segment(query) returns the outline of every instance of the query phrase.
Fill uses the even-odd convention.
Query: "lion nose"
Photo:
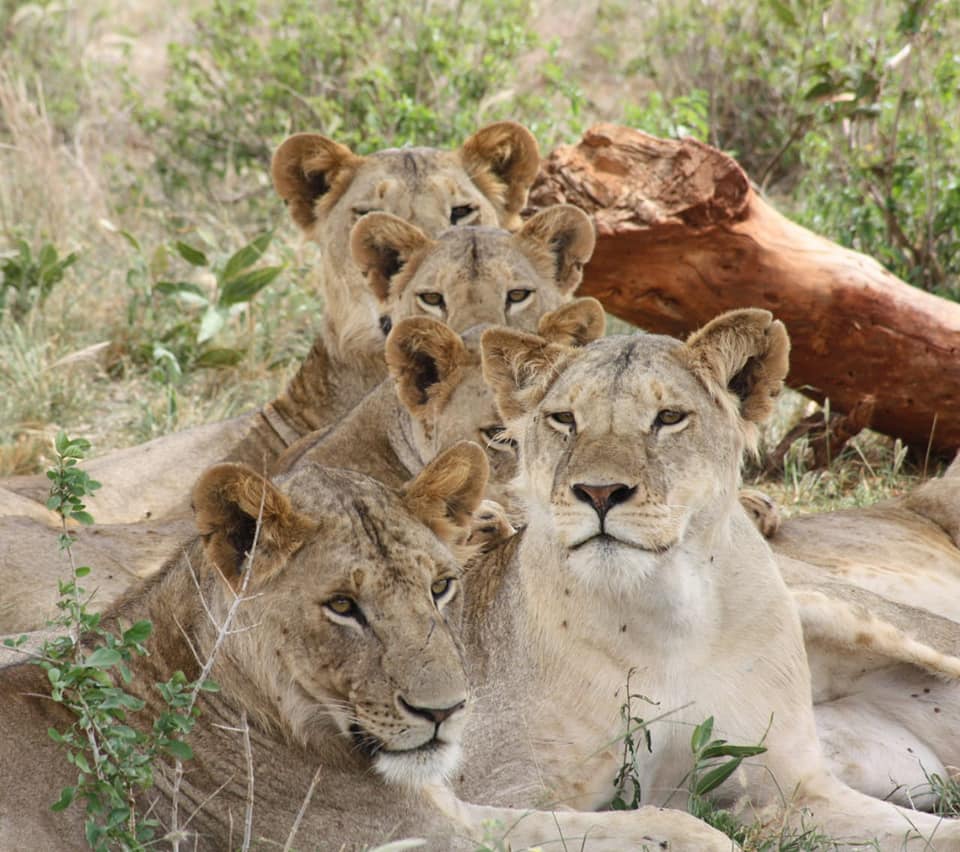
[[[445,708],[428,708],[412,705],[401,696],[398,699],[402,708],[410,714],[424,718],[438,725],[446,720],[462,709],[466,704],[465,700]]]
[[[590,485],[582,483],[572,484],[572,489],[577,499],[592,505],[602,521],[613,506],[626,502],[636,493],[637,488],[628,486],[622,483],[617,483],[602,485]]]

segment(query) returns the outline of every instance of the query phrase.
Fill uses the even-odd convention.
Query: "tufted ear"
[[[538,323],[538,334],[549,342],[576,347],[582,347],[604,336],[606,327],[606,315],[599,301],[591,297],[578,298],[543,316]]]
[[[773,400],[780,392],[789,367],[789,339],[783,323],[774,319],[769,311],[758,309],[742,309],[724,313],[690,336],[681,351],[685,362],[717,399],[733,400],[744,423],[761,423],[773,411]]]
[[[512,231],[520,225],[519,214],[526,203],[528,192],[539,170],[540,160],[538,144],[530,131],[515,122],[503,121],[482,128],[465,141],[459,152],[462,164],[473,182],[500,212],[500,225]]]
[[[562,293],[573,293],[582,281],[583,267],[593,254],[596,240],[593,222],[587,214],[572,205],[563,204],[550,207],[536,214],[525,223],[515,238],[521,249],[550,266],[555,284]]]
[[[244,571],[256,539],[254,574],[251,580],[257,582],[265,580],[276,573],[319,527],[316,522],[294,510],[287,496],[259,474],[244,465],[225,463],[214,466],[203,473],[193,488],[192,497],[196,525],[207,557],[219,570],[226,581],[237,590],[242,584]],[[261,527],[257,534],[258,519]]]
[[[489,474],[489,466],[486,455],[480,446],[470,441],[461,441],[436,456],[404,490],[403,500],[407,508],[447,544],[453,546],[464,545],[472,530],[472,517],[483,498]]]
[[[499,412],[506,422],[519,418],[539,402],[575,351],[572,347],[550,342],[536,335],[505,328],[493,328],[484,332],[481,339],[483,377],[493,392]]]
[[[429,317],[412,317],[399,321],[386,340],[385,356],[388,369],[396,384],[398,396],[403,404],[417,417],[422,417],[431,406],[444,404],[460,381],[461,367],[469,357],[461,337],[439,320]]]
[[[292,218],[302,229],[307,230],[317,221],[317,204],[322,198],[331,204],[342,194],[363,158],[355,154],[347,147],[318,134],[300,133],[287,138],[274,153],[271,169],[275,189],[288,205]]]
[[[391,214],[382,212],[371,212],[360,218],[351,231],[350,248],[354,261],[362,271],[372,291],[381,302],[386,302],[390,294],[391,282],[415,253],[432,245],[433,241],[417,227]]]

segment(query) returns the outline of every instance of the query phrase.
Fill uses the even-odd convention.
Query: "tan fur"
[[[468,757],[475,770],[457,790],[469,800],[495,765],[484,758],[484,746],[519,724],[536,745],[543,777],[554,800],[594,808],[609,800],[620,757],[621,712],[628,675],[635,702],[631,712],[646,718],[666,716],[650,727],[653,751],[639,765],[644,802],[685,802],[682,786],[691,766],[689,726],[714,715],[719,735],[738,743],[765,743],[768,753],[749,762],[720,789],[718,799],[752,817],[759,808],[770,818],[787,803],[787,821],[815,825],[844,844],[877,839],[882,849],[898,849],[923,834],[939,849],[960,848],[960,825],[897,808],[851,790],[828,772],[817,739],[810,676],[797,610],[768,548],[735,498],[741,457],[756,422],[765,415],[786,371],[787,336],[766,311],[734,311],[718,319],[684,343],[653,335],[603,339],[578,352],[540,346],[526,334],[497,330],[484,336],[484,367],[520,450],[519,488],[530,520],[521,541],[468,565],[467,580],[500,577],[468,613],[468,646],[485,649],[478,667],[487,680],[502,682],[495,711],[478,706],[467,735]],[[661,423],[662,412],[685,414],[678,422]],[[616,493],[601,515],[592,503]],[[515,704],[512,690],[525,692]]]
[[[125,688],[146,701],[147,714],[129,720],[140,725],[162,709],[154,684],[181,670],[193,679],[217,643],[217,632],[239,592],[244,598],[210,672],[220,691],[199,695],[200,718],[189,740],[195,756],[186,764],[179,795],[181,827],[191,849],[232,848],[245,817],[248,783],[254,784],[253,837],[258,846],[284,843],[314,775],[319,779],[296,836],[297,845],[322,850],[356,850],[392,839],[422,836],[436,852],[474,849],[487,830],[483,820],[498,821],[515,849],[565,839],[596,852],[640,848],[645,841],[676,840],[676,850],[724,849],[714,833],[682,814],[571,814],[472,806],[455,798],[441,783],[453,768],[468,708],[469,693],[457,631],[463,597],[458,563],[421,521],[429,522],[460,540],[462,519],[474,510],[486,474],[483,456],[478,447],[460,446],[437,458],[401,496],[357,474],[308,466],[275,486],[241,465],[220,465],[203,474],[194,491],[200,536],[159,575],[124,597],[103,619],[113,629],[147,617],[154,623],[149,655],[131,660],[132,680]],[[0,670],[0,849],[84,849],[81,808],[75,806],[62,815],[50,812],[49,801],[77,775],[47,734],[49,725],[64,729],[71,719],[64,709],[42,697],[48,687],[43,670],[21,663]],[[155,764],[155,785],[143,793],[137,807],[165,821],[170,819],[175,768],[162,758]],[[330,607],[349,596],[359,615],[340,615]],[[535,782],[535,766],[529,761],[516,769]],[[256,517],[261,517],[256,549],[249,540]],[[241,729],[249,725],[249,756],[245,755]],[[244,579],[238,587],[231,576],[240,562]]]
[[[369,287],[379,302],[379,315],[395,321],[404,316],[430,315],[442,320],[459,332],[482,322],[535,330],[540,317],[569,299],[581,280],[583,264],[591,257],[595,241],[593,223],[580,209],[562,204],[534,215],[516,235],[504,230],[473,226],[452,228],[433,240],[414,226],[386,213],[372,213],[363,217],[353,229],[351,239],[352,258],[366,276]]]
[[[509,493],[509,484],[515,473],[515,450],[495,434],[504,426],[482,374],[480,363],[480,339],[485,327],[479,326],[459,336],[436,319],[428,317],[402,319],[389,335],[385,353],[392,377],[369,395],[334,431],[307,436],[281,456],[274,471],[283,472],[305,462],[342,466],[361,471],[397,488],[420,470],[436,453],[460,440],[473,440],[485,447],[492,472],[486,495],[506,508],[505,515],[491,507],[493,518],[477,518],[478,530],[494,522],[493,538],[509,531],[508,518],[518,514]],[[543,316],[540,326],[569,346],[585,345],[603,335],[606,317],[596,299],[578,299]]]

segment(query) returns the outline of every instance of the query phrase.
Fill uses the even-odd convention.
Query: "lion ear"
[[[774,399],[780,392],[789,367],[789,339],[783,323],[774,319],[769,311],[758,309],[741,309],[722,314],[691,335],[681,349],[685,361],[716,398],[732,399],[745,423],[755,424],[764,421],[772,412]]]
[[[319,134],[300,133],[287,138],[274,153],[271,169],[275,189],[288,205],[292,218],[304,230],[311,228],[317,220],[316,204],[322,197],[331,202],[337,199],[346,187],[363,158],[355,154],[347,147]]]
[[[591,297],[583,297],[566,304],[555,310],[547,313],[540,320],[538,326],[538,334],[549,342],[576,347],[582,347],[604,336],[606,328],[606,315],[599,301]]]
[[[217,568],[226,581],[236,589],[242,585],[244,570],[253,570],[252,582],[260,582],[275,574],[317,529],[317,523],[293,509],[288,497],[262,476],[244,465],[225,463],[214,466],[203,473],[193,488],[192,497],[196,525],[207,557]],[[253,554],[253,565],[248,559]]]
[[[363,216],[354,226],[351,232],[350,247],[354,261],[364,274],[372,291],[381,302],[386,302],[390,294],[392,281],[405,266],[413,255],[434,243],[417,227],[391,214],[382,212],[372,212]]]
[[[555,284],[562,293],[573,293],[582,281],[584,266],[592,256],[596,240],[594,225],[589,216],[577,207],[565,204],[550,207],[538,213],[527,221],[515,237],[521,247],[536,258],[543,258],[551,271]]]
[[[540,401],[575,350],[571,347],[550,342],[536,335],[505,328],[492,328],[483,333],[481,342],[483,377],[494,394],[498,410],[506,422],[522,416]]]
[[[461,337],[439,320],[429,317],[412,317],[399,321],[386,340],[385,357],[388,369],[396,384],[398,397],[404,405],[414,416],[421,417],[432,407],[443,405],[455,387],[459,384],[461,367],[469,357]]]
[[[502,121],[482,128],[465,141],[459,152],[462,164],[475,185],[501,211],[500,226],[514,231],[520,225],[519,214],[526,203],[528,192],[539,170],[540,158],[538,145],[532,133],[521,125],[510,121]]]
[[[455,547],[464,544],[472,531],[472,516],[483,499],[489,474],[489,466],[486,455],[480,446],[470,441],[461,441],[436,456],[404,490],[403,498],[408,510],[423,522],[444,542]]]

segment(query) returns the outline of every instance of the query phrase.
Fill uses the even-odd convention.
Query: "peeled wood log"
[[[842,247],[786,219],[756,193],[742,169],[728,155],[695,140],[663,140],[633,129],[603,124],[588,131],[579,145],[560,147],[545,160],[530,200],[535,207],[564,202],[575,204],[595,217],[599,239],[579,293],[599,298],[610,312],[652,332],[685,335],[722,311],[740,307],[763,307],[785,322],[792,340],[790,386],[819,401],[829,397],[833,411],[848,412],[864,399],[874,397],[870,427],[915,445],[945,452],[960,448],[960,305],[907,285],[868,256]]]

